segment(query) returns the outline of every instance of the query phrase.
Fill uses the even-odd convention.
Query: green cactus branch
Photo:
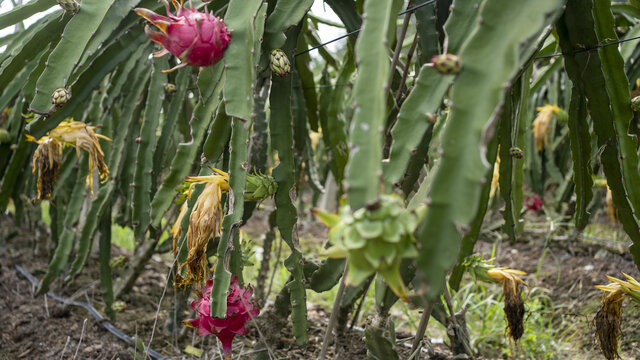
[[[389,45],[389,28],[395,21],[401,5],[400,1],[371,2],[365,2],[363,27],[356,46],[356,56],[359,63],[359,76],[354,87],[355,113],[350,127],[349,140],[350,153],[345,172],[349,186],[347,190],[349,202],[354,211],[378,199],[382,172],[382,152],[383,136],[382,132],[386,115],[385,105],[386,101],[385,84],[388,78],[390,62],[387,52]]]
[[[80,58],[88,41],[99,26],[114,0],[83,0],[81,10],[70,20],[61,36],[61,40],[49,57],[48,61],[49,65],[45,70],[38,80],[37,84],[35,97],[30,105],[31,110],[38,113],[48,113],[51,107],[51,95],[54,89],[71,85],[67,83],[73,70]]]
[[[502,89],[517,73],[521,66],[514,51],[521,42],[541,32],[548,13],[560,11],[561,5],[556,1],[541,1],[534,3],[520,0],[507,3],[497,2],[486,2],[479,12],[483,20],[461,50],[464,68],[456,80],[452,92],[452,107],[442,138],[442,159],[432,184],[430,195],[431,203],[420,237],[422,247],[418,260],[420,274],[427,285],[423,290],[428,299],[433,299],[440,293],[444,280],[444,275],[457,258],[462,239],[477,210],[486,169],[482,159],[483,135],[485,125],[492,116],[503,95]],[[486,47],[487,42],[496,46]]]
[[[596,33],[596,25],[591,12],[584,9],[594,9],[594,4],[592,0],[568,0],[567,9],[556,27],[560,40],[560,44],[565,56],[565,69],[574,85],[584,89],[588,107],[593,123],[594,131],[597,137],[601,162],[608,184],[611,189],[618,218],[634,244],[630,249],[636,265],[640,266],[640,232],[637,219],[634,215],[633,202],[634,198],[629,195],[629,191],[638,191],[625,187],[625,182],[634,178],[638,174],[629,173],[628,165],[624,168],[624,163],[636,155],[627,156],[629,140],[625,140],[621,147],[616,129],[624,119],[616,120],[612,109],[617,108],[617,112],[621,111],[616,103],[620,100],[615,100],[613,107],[609,92],[613,86],[624,86],[627,90],[627,84],[606,84],[614,79],[619,79],[619,75],[614,76],[616,71],[612,66],[611,62],[615,57],[609,54],[604,62],[599,52],[590,52],[580,51],[586,47],[592,48],[600,43]],[[625,180],[625,170],[630,177]]]

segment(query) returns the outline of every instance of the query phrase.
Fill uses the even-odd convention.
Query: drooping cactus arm
[[[568,0],[566,12],[557,25],[557,30],[560,40],[560,45],[565,55],[565,68],[574,85],[583,88],[592,120],[594,131],[598,139],[598,145],[601,149],[600,156],[602,166],[612,193],[617,215],[627,233],[634,243],[630,249],[636,264],[640,266],[640,232],[637,219],[634,213],[638,189],[631,181],[638,176],[636,168],[630,169],[629,161],[638,158],[634,150],[629,154],[629,145],[633,143],[629,135],[618,130],[627,122],[624,105],[619,103],[629,96],[621,95],[622,99],[610,98],[619,92],[618,87],[624,87],[628,94],[628,83],[616,83],[625,77],[619,74],[623,69],[616,54],[603,54],[599,51],[583,51],[600,43],[595,29],[604,25],[597,25],[591,11],[610,11],[598,4],[596,9],[592,0]],[[606,14],[598,14],[600,21],[606,21]],[[604,33],[602,27],[599,32]]]
[[[541,33],[548,13],[555,13],[561,9],[562,3],[550,0],[533,3],[522,0],[506,2],[486,2],[480,10],[482,19],[472,37],[465,42],[460,52],[464,63],[464,68],[457,78],[452,91],[452,108],[442,138],[442,159],[432,184],[430,195],[431,203],[420,238],[422,247],[418,260],[420,274],[428,286],[422,290],[429,299],[437,297],[442,288],[445,273],[457,258],[462,238],[477,211],[477,206],[487,166],[483,162],[481,150],[485,125],[493,115],[498,104],[502,101],[503,88],[517,73],[522,65],[515,52],[519,44],[526,39]],[[487,43],[496,44],[487,48]]]
[[[153,152],[157,144],[156,130],[160,123],[160,112],[162,108],[162,102],[164,99],[164,85],[167,81],[167,76],[161,70],[168,68],[168,62],[166,58],[161,58],[153,61],[153,68],[150,82],[149,83],[148,95],[141,126],[139,134],[139,145],[137,149],[136,162],[133,185],[132,218],[132,223],[134,226],[135,236],[140,242],[149,225],[150,221],[150,204],[152,197],[152,182],[154,182],[153,163]]]
[[[239,230],[244,208],[244,194],[246,183],[246,164],[248,157],[248,150],[247,146],[252,119],[254,92],[253,88],[255,79],[257,56],[254,50],[254,43],[260,39],[262,34],[255,34],[254,18],[264,4],[258,0],[245,1],[239,0],[232,0],[225,16],[225,22],[228,28],[232,30],[234,39],[229,45],[225,52],[224,61],[227,79],[224,86],[223,92],[226,114],[232,118],[232,127],[229,172],[229,183],[230,187],[228,209],[223,220],[223,230],[217,250],[219,262],[214,274],[216,279],[211,292],[211,315],[217,317],[225,317],[227,313],[226,293],[229,287],[231,276],[228,262],[230,258],[234,233]]]
[[[352,120],[349,138],[350,153],[346,168],[346,176],[349,187],[347,191],[350,205],[355,210],[378,199],[382,170],[382,151],[384,122],[386,117],[386,101],[385,84],[388,80],[390,61],[388,56],[389,38],[389,28],[394,24],[401,5],[400,1],[370,1],[365,3],[363,28],[356,45],[356,57],[359,64],[358,71],[360,75],[357,80],[354,87],[354,98],[356,109]]]
[[[60,41],[48,59],[49,65],[40,77],[37,84],[35,97],[30,105],[31,109],[40,113],[47,113],[51,106],[51,95],[54,89],[67,86],[67,82],[77,62],[81,57],[85,47],[92,35],[100,25],[103,19],[113,2],[113,0],[83,0],[81,11],[74,15],[65,28]],[[48,124],[52,127],[58,124]]]

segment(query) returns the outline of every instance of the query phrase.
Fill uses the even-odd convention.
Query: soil
[[[34,295],[35,290],[31,283],[15,270],[15,265],[20,265],[40,279],[48,267],[48,236],[44,227],[15,228],[9,215],[0,217],[0,315],[0,360],[9,359],[134,359],[135,352],[141,360],[140,350],[120,340],[107,331],[82,308],[66,305],[48,297]],[[566,358],[595,359],[602,358],[595,343],[591,323],[600,302],[600,292],[593,285],[608,283],[603,274],[618,275],[623,272],[640,277],[629,253],[618,254],[571,241],[550,241],[545,248],[545,238],[531,233],[526,242],[510,243],[504,241],[499,243],[479,242],[476,250],[488,255],[495,249],[496,264],[519,269],[531,273],[526,279],[530,286],[541,289],[557,304],[565,305],[557,316],[578,324]],[[188,346],[207,350],[200,359],[220,359],[215,337],[197,337],[193,331],[180,325],[173,333],[168,318],[182,297],[171,286],[165,287],[171,258],[153,257],[131,291],[121,297],[127,307],[117,314],[115,325],[126,334],[139,337],[146,345],[153,334],[152,348],[170,359],[197,359],[183,351]],[[268,304],[252,324],[249,336],[238,336],[234,342],[234,359],[249,359],[260,358],[254,349],[260,348],[259,343],[265,343],[277,359],[314,359],[318,357],[329,314],[319,306],[310,304],[308,309],[309,325],[309,343],[304,347],[297,345],[287,320],[276,316]],[[89,303],[100,311],[105,307],[100,294],[97,256],[92,254],[82,275],[72,282],[55,281],[51,290],[66,298]],[[624,359],[640,358],[640,315],[634,306],[625,306],[622,325],[621,354]],[[366,359],[366,351],[361,330],[347,330],[338,340],[338,346],[330,346],[327,359]],[[326,236],[326,230],[321,224],[307,222],[299,228],[301,238],[319,242]],[[445,344],[436,344],[430,355],[424,354],[420,359],[465,359],[460,356],[454,357]],[[264,214],[258,213],[245,228],[257,238],[268,227]],[[401,359],[408,359],[410,350],[401,343],[397,346]],[[114,246],[113,255],[130,255]],[[403,338],[411,335],[400,330],[396,337]],[[188,317],[192,315],[185,310],[182,314]]]

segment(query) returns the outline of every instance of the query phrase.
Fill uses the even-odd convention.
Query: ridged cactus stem
[[[608,184],[611,189],[617,215],[625,230],[634,243],[630,248],[636,266],[640,267],[640,232],[636,216],[638,201],[637,179],[639,175],[636,168],[637,156],[633,138],[627,134],[630,108],[628,84],[618,50],[611,47],[599,48],[597,52],[585,52],[580,49],[597,47],[604,38],[614,34],[607,34],[606,26],[613,26],[609,3],[590,0],[568,0],[567,9],[557,26],[560,45],[564,53],[569,53],[564,58],[566,71],[573,83],[583,89],[593,124],[593,129],[597,137],[601,162]]]
[[[385,87],[389,74],[388,43],[389,29],[395,22],[396,15],[401,5],[400,1],[370,1],[365,3],[364,13],[367,14],[364,21],[362,31],[357,41],[356,54],[359,64],[359,73],[367,76],[359,76],[354,87],[353,94],[356,108],[352,122],[349,137],[350,156],[346,168],[346,174],[348,199],[352,209],[356,210],[378,199],[382,172],[383,129],[386,116],[386,102],[387,94]]]
[[[446,273],[456,261],[464,233],[476,214],[486,171],[482,153],[487,141],[484,137],[484,130],[503,98],[503,85],[513,80],[521,66],[514,57],[512,49],[523,41],[542,32],[546,24],[548,14],[560,11],[563,5],[555,0],[538,1],[534,4],[525,0],[507,2],[486,2],[482,8],[482,20],[470,39],[465,42],[460,52],[465,56],[465,67],[458,76],[452,89],[452,107],[442,138],[442,157],[431,186],[431,202],[420,236],[422,247],[417,263],[425,282],[422,290],[430,301],[435,299],[443,288]],[[486,43],[496,44],[489,48]]]

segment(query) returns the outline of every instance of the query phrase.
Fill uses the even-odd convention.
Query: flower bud
[[[635,96],[631,101],[631,108],[635,111],[640,111],[640,96]]]
[[[6,143],[10,143],[11,141],[11,136],[7,130],[3,128],[0,128],[0,144]]]
[[[56,88],[52,94],[52,102],[56,107],[60,107],[64,105],[67,101],[71,99],[71,92],[65,88]]]
[[[511,156],[517,159],[522,159],[524,155],[522,149],[521,149],[518,147],[513,147],[509,150]]]
[[[270,54],[270,67],[273,73],[281,77],[288,75],[291,71],[291,64],[286,54],[280,49],[273,49]]]
[[[80,7],[79,3],[75,0],[57,0],[58,4],[67,12],[74,14],[78,12],[80,8]]]
[[[462,69],[462,65],[460,57],[448,53],[443,54],[432,57],[431,61],[435,69],[442,74],[447,75],[451,75],[459,73]]]
[[[257,175],[247,174],[245,200],[248,201],[261,201],[275,194],[277,188],[277,184],[274,178],[270,176],[266,175]]]
[[[165,92],[171,95],[175,93],[177,90],[177,86],[171,83],[167,83],[165,86]]]

